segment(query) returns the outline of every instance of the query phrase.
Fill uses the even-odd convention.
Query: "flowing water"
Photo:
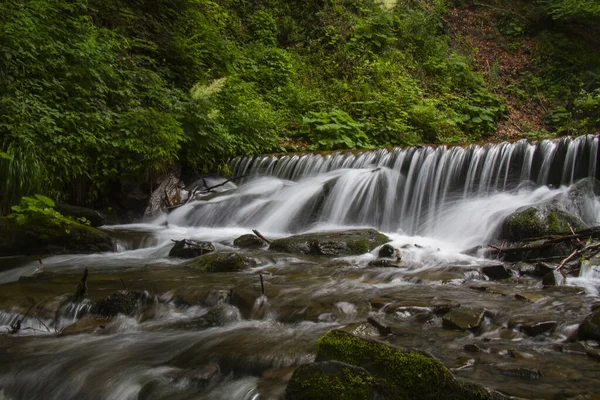
[[[223,191],[193,202],[147,223],[105,227],[118,240],[118,252],[87,255],[64,255],[45,258],[41,269],[37,260],[25,258],[0,258],[0,331],[5,332],[25,314],[30,305],[39,303],[23,320],[19,333],[0,335],[0,399],[280,399],[294,367],[314,360],[319,336],[330,330],[375,316],[391,327],[394,334],[385,339],[392,344],[428,351],[454,370],[456,376],[518,397],[536,399],[595,398],[600,391],[598,352],[593,346],[568,341],[598,299],[600,276],[597,267],[583,268],[579,276],[568,277],[566,286],[542,289],[539,279],[523,277],[500,281],[486,281],[479,268],[498,261],[463,254],[463,250],[493,242],[505,217],[520,207],[548,202],[581,216],[588,225],[600,225],[600,204],[595,196],[575,196],[571,186],[581,178],[599,176],[597,136],[536,143],[521,142],[467,147],[427,147],[347,153],[292,155],[236,159],[229,165],[234,175],[245,177],[220,187]],[[232,240],[257,228],[265,237],[276,238],[300,232],[348,229],[352,227],[373,227],[387,234],[402,252],[402,268],[370,268],[378,250],[359,256],[335,258],[279,254],[263,250],[247,251],[259,265],[245,272],[200,274],[184,266],[186,261],[167,257],[174,240],[186,238],[212,241],[218,251],[237,251]],[[433,312],[435,303],[451,301],[487,309],[483,327],[475,333],[443,329],[441,317]],[[90,303],[124,288],[145,293],[134,314],[99,322],[89,317]],[[65,294],[73,294],[84,268],[89,269],[89,301],[74,305]],[[523,324],[556,320],[556,329],[530,337],[519,329]],[[534,303],[517,299],[514,295],[537,296]],[[220,316],[219,323],[210,323],[215,312]]]

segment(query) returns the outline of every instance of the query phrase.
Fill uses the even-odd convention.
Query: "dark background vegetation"
[[[24,195],[41,193],[79,205],[100,205],[125,182],[145,183],[174,163],[189,173],[226,170],[225,161],[234,156],[287,151],[349,149],[433,143],[454,143],[511,138],[593,133],[600,129],[600,3],[596,0],[482,0],[478,2],[458,0],[401,0],[393,7],[369,0],[4,0],[0,4],[0,201],[3,214]],[[510,123],[519,129],[503,129]]]

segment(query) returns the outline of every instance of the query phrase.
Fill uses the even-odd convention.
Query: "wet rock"
[[[444,315],[442,319],[443,326],[450,329],[467,330],[475,330],[479,328],[483,320],[485,311],[483,308],[471,307],[462,307],[453,309]]]
[[[452,300],[444,299],[434,299],[430,304],[431,309],[435,314],[442,315],[447,313],[453,309],[460,307],[460,303]]]
[[[569,233],[571,227],[576,230],[589,228],[580,218],[574,215],[556,208],[550,205],[538,205],[519,209],[507,217],[503,223],[502,227],[501,238],[513,242],[517,242],[524,239],[533,238],[554,234],[565,233]]]
[[[174,383],[177,383],[183,380],[186,380],[196,385],[203,387],[208,385],[215,381],[220,376],[220,367],[214,363],[208,363],[197,368],[186,370],[175,370],[166,374],[166,377]]]
[[[532,323],[526,323],[521,325],[520,330],[524,332],[529,336],[537,336],[548,332],[552,332],[557,326],[557,321],[542,321],[544,322]]]
[[[384,244],[380,249],[378,253],[378,257],[383,258],[388,258],[393,259],[399,261],[401,260],[401,255],[400,250],[388,244]]]
[[[108,322],[106,318],[98,318],[87,316],[80,319],[76,322],[63,328],[59,333],[59,336],[67,336],[81,334],[86,334],[94,332],[99,330],[103,330]]]
[[[508,369],[503,369],[502,372],[505,375],[516,377],[527,380],[538,380],[542,378],[543,374],[540,370],[536,369],[532,369],[521,367],[520,368]]]
[[[90,222],[90,226],[97,227],[111,223],[106,216],[102,213],[96,210],[88,208],[57,203],[54,208],[63,215],[72,217],[76,219],[83,218]]]
[[[172,172],[171,172],[162,178],[160,185],[156,188],[150,197],[148,204],[144,212],[144,217],[151,217],[157,214],[166,208],[181,204],[182,199],[181,196],[181,191],[184,186],[178,177]]]
[[[550,272],[554,271],[555,268],[547,264],[542,262],[538,262],[537,264],[536,262],[534,273],[531,275],[533,276],[541,278],[543,277]]]
[[[344,364],[339,368],[347,373],[356,371],[356,375],[350,375],[349,381],[361,384],[353,388],[347,387],[343,384],[338,384],[339,378],[330,379],[322,374],[305,376],[295,373],[290,382],[286,391],[287,398],[302,399],[426,399],[470,400],[501,399],[501,395],[490,392],[478,385],[458,381],[443,364],[424,352],[412,351],[405,351],[371,339],[361,338],[346,332],[336,330],[326,333],[319,341],[319,347],[316,362],[305,367],[312,371],[317,370],[323,362],[336,361]],[[330,385],[337,385],[334,393],[327,392]],[[358,370],[351,370],[346,365],[361,368]],[[299,397],[289,397],[291,393],[298,394]],[[306,390],[310,390],[310,394],[304,394]],[[331,374],[334,378],[338,374]]]
[[[568,196],[572,203],[574,208],[574,211],[586,221],[595,221],[597,213],[596,209],[594,205],[597,197],[600,196],[600,182],[598,179],[591,177],[580,179],[569,188]]]
[[[211,253],[198,257],[189,264],[195,271],[204,272],[233,272],[240,271],[257,266],[259,264],[255,259],[240,253]]]
[[[377,319],[373,317],[367,317],[367,322],[371,325],[376,328],[380,336],[384,336],[384,337],[389,335],[392,334],[392,329]]]
[[[99,301],[93,305],[90,311],[92,314],[104,317],[115,317],[117,314],[132,315],[138,306],[138,301],[143,297],[142,293],[124,290],[113,293],[109,296]]]
[[[338,257],[339,256],[358,255],[366,253],[383,244],[391,240],[386,236],[372,229],[355,229],[357,230],[335,231],[313,233],[298,235],[272,241],[269,248],[270,250],[288,253],[322,255]]]
[[[578,338],[581,340],[591,340],[600,341],[600,309],[592,313],[586,317],[584,321],[580,324],[578,332]]]
[[[482,349],[478,346],[475,344],[466,344],[463,348],[466,352],[473,353],[477,353],[482,351]]]
[[[369,323],[365,321],[366,322],[357,322],[346,326],[339,329],[357,336],[364,337],[371,337],[375,338],[380,336],[379,331],[376,327]]]
[[[218,305],[210,309],[205,315],[201,317],[201,321],[205,323],[209,326],[221,326],[225,325],[229,323],[236,322],[241,320],[241,315],[238,309],[235,306],[223,304],[222,305]]]
[[[519,300],[526,301],[533,303],[535,303],[546,297],[544,294],[538,293],[524,292],[519,293],[515,294],[515,298]]]
[[[542,279],[542,283],[544,287],[555,286],[560,286],[564,285],[565,281],[565,278],[563,274],[559,271],[553,270],[553,271],[546,274]]]
[[[253,234],[247,234],[239,237],[234,240],[233,244],[238,247],[242,248],[255,249],[265,247],[268,245],[264,240]]]
[[[376,390],[375,379],[363,368],[337,361],[323,361],[302,365],[295,370],[287,387],[285,398],[288,400],[344,399],[361,400],[367,400],[373,398],[373,394]]]
[[[498,265],[493,265],[485,266],[481,268],[481,272],[491,280],[498,280],[507,279],[512,277],[512,272],[505,266],[501,264],[496,264]]]
[[[376,259],[378,260],[369,261],[368,266],[374,268],[401,268],[402,264],[393,260],[389,259]]]
[[[169,253],[169,257],[184,258],[193,258],[198,257],[202,255],[210,253],[215,251],[215,248],[213,244],[209,242],[192,240],[188,239],[183,239],[175,242]]]
[[[93,227],[73,222],[67,222],[47,217],[40,217],[21,225],[9,221],[5,218],[0,218],[0,256],[23,255],[59,254],[72,253],[84,253],[107,252],[113,250],[113,241],[108,233]]]

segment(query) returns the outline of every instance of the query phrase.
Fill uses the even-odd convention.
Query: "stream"
[[[600,202],[597,197],[573,198],[572,186],[581,178],[599,176],[597,136],[536,143],[521,142],[463,147],[424,147],[363,152],[241,158],[230,161],[232,174],[246,178],[223,185],[218,192],[143,223],[102,227],[115,237],[117,252],[50,256],[43,259],[43,269],[35,257],[0,258],[0,399],[281,399],[294,368],[315,359],[318,338],[330,330],[375,317],[393,330],[385,340],[390,344],[427,351],[443,362],[457,377],[522,399],[597,399],[600,392],[600,350],[569,339],[592,308],[600,306],[600,267],[582,268],[578,276],[568,276],[564,286],[543,288],[540,279],[524,275],[502,280],[489,280],[479,270],[500,261],[463,253],[466,249],[490,244],[496,239],[504,219],[520,207],[551,203],[580,216],[590,226],[600,225]],[[381,268],[367,265],[377,258],[378,249],[362,255],[335,258],[238,249],[232,241],[256,228],[270,240],[299,233],[372,227],[386,234],[403,255],[401,268]],[[257,260],[257,266],[239,273],[198,273],[186,266],[187,260],[168,257],[174,241],[186,238],[213,242],[217,252],[242,251]],[[144,300],[131,316],[120,315],[100,323],[86,315],[91,303],[64,305],[67,295],[73,294],[85,268],[89,270],[88,301],[98,300],[122,289],[144,292]],[[449,303],[486,309],[483,325],[476,331],[445,329],[435,306]],[[39,302],[36,312],[27,315],[18,334],[3,334],[31,305]],[[532,336],[522,326],[549,321],[556,322],[551,329]],[[218,323],[209,318],[217,308]]]

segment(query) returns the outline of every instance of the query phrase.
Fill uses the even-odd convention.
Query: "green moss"
[[[194,270],[202,272],[234,272],[243,270],[255,266],[256,263],[253,259],[238,253],[211,253],[199,257],[192,261],[191,265]]]
[[[573,215],[559,210],[558,210],[548,212],[549,232],[551,234],[555,234],[560,233],[569,232],[572,227],[575,230],[579,230],[588,228],[589,227],[585,224],[578,218]]]
[[[587,228],[587,225],[580,220],[577,216],[563,211],[554,209],[550,206],[536,206],[518,210],[505,219],[503,226],[502,237],[512,241],[519,241],[527,238],[540,237],[545,235],[569,232],[571,227],[576,230]]]
[[[491,395],[483,388],[469,386],[457,381],[442,363],[427,355],[415,352],[405,352],[377,341],[360,338],[346,332],[335,330],[329,332],[320,339],[317,361],[330,360],[335,360],[362,367],[377,379],[382,390],[385,398],[402,399],[476,399],[492,399]]]
[[[286,399],[291,400],[313,400],[317,399],[322,400],[367,400],[372,390],[373,386],[375,380],[366,370],[349,365],[337,362],[325,362],[303,365],[296,369],[290,383],[286,389]]]
[[[373,229],[355,229],[357,230],[321,232],[298,235],[276,240],[271,243],[270,248],[272,250],[290,253],[307,254],[338,256],[363,254],[372,250],[376,247],[391,241],[387,236]]]

